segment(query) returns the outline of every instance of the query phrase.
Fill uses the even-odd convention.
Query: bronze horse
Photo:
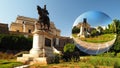
[[[37,6],[37,8],[39,16],[38,23],[40,23],[41,27],[41,29],[44,29],[45,31],[46,27],[47,26],[48,31],[50,27],[50,20],[48,16],[49,13],[48,12],[46,9],[46,5],[45,4],[44,9],[43,9],[39,6]]]

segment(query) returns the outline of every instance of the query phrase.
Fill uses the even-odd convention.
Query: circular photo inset
[[[116,37],[116,28],[114,23],[113,23],[111,18],[106,14],[102,12],[98,11],[89,11],[87,12],[86,12],[80,15],[75,21],[72,28],[72,38],[73,38],[76,45],[80,50],[88,54],[93,54],[93,55],[101,53],[108,51],[115,41]]]

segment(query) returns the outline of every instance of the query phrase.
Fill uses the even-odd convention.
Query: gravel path
[[[75,42],[77,47],[82,51],[89,54],[97,54],[102,53],[108,50],[109,50],[110,46],[111,48],[114,42],[115,42],[116,38],[110,41],[103,43],[93,43],[82,41],[81,40],[77,38],[73,38]],[[116,36],[115,35],[115,37],[116,37]]]

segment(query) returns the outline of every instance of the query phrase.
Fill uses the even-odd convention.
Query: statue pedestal
[[[33,63],[45,64],[52,63],[54,58],[54,56],[52,46],[53,41],[51,40],[53,39],[52,36],[53,35],[51,35],[47,32],[46,32],[43,30],[35,30],[33,33],[33,44],[32,49],[31,49],[29,54],[23,54],[23,56],[21,57],[17,57],[17,61],[23,62],[26,63],[35,64]],[[52,44],[48,44],[51,46],[45,46],[46,37],[47,38],[52,41],[50,43]]]
[[[81,38],[85,38],[85,36],[84,27],[82,25],[80,28],[80,33],[76,35],[79,36]]]

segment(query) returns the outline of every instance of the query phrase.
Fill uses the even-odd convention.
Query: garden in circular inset
[[[109,50],[109,49],[113,44],[115,42],[116,36],[116,27],[114,22],[112,22],[112,19],[106,14],[102,12],[98,11],[90,11],[86,12],[80,15],[75,21],[72,28],[72,38],[73,38],[76,45],[80,50],[86,53],[91,54],[97,54],[105,52],[105,51]]]

